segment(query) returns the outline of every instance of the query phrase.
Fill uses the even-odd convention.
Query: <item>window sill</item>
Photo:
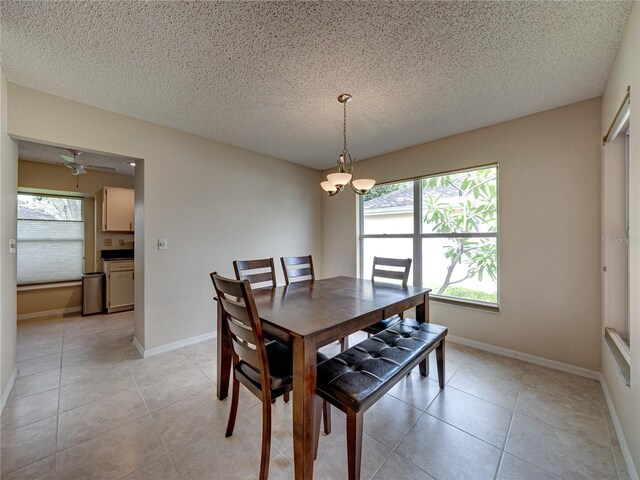
[[[18,292],[25,291],[52,289],[69,287],[78,286],[82,286],[82,281],[78,281],[58,282],[54,283],[40,284],[28,285],[18,286],[17,289]]]
[[[621,376],[626,386],[630,386],[630,351],[629,349],[620,336],[613,328],[605,328],[605,333],[604,335],[605,341],[612,355]]]
[[[441,303],[458,306],[469,308],[482,310],[496,313],[500,313],[500,308],[498,304],[494,304],[485,302],[476,301],[454,298],[435,295],[430,295],[430,299],[436,302]]]

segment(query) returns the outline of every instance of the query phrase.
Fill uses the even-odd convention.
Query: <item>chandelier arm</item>
[[[350,180],[349,184],[352,190],[358,195],[363,195],[367,192],[363,192],[356,189],[353,185],[351,181]]]

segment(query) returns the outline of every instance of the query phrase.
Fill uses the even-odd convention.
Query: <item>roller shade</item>
[[[46,197],[20,194],[18,199],[17,246],[17,279],[18,285],[36,284],[80,280],[83,272],[84,242],[84,223],[82,219],[82,199],[74,198]]]

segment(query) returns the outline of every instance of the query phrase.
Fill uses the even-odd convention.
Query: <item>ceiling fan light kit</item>
[[[330,196],[335,195],[343,190],[347,183],[357,195],[363,195],[375,185],[375,180],[371,179],[353,179],[353,168],[356,160],[352,158],[347,148],[346,123],[346,104],[353,99],[352,95],[345,93],[338,96],[338,100],[343,106],[343,149],[338,158],[338,172],[327,175],[327,180],[320,183],[321,188]]]

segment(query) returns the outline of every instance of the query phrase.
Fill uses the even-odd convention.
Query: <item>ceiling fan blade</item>
[[[70,164],[75,164],[76,162],[75,158],[73,156],[61,154],[61,158],[66,162]]]
[[[88,170],[105,172],[108,173],[116,173],[117,169],[113,167],[107,167],[91,165],[84,165],[84,168]]]

